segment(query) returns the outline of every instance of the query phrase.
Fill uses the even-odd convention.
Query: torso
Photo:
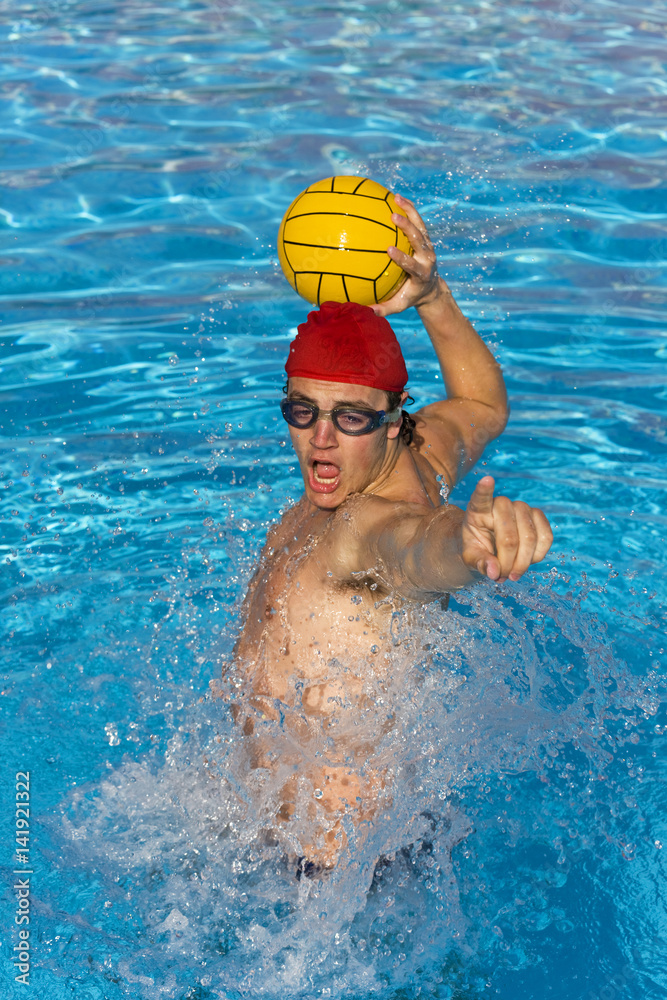
[[[235,679],[232,709],[235,719],[249,740],[243,741],[252,767],[280,777],[274,832],[296,815],[300,780],[318,790],[319,810],[315,832],[311,838],[299,831],[302,852],[314,863],[331,868],[347,840],[341,817],[348,812],[358,820],[371,820],[388,789],[386,767],[376,763],[369,767],[382,736],[394,726],[394,710],[386,689],[398,682],[391,632],[393,612],[404,604],[381,583],[381,574],[361,570],[344,576],[330,572],[338,551],[343,547],[341,523],[354,526],[354,512],[365,497],[351,497],[332,512],[311,508],[304,496],[270,531],[246,599],[244,626],[234,650],[232,669]],[[442,502],[434,468],[415,448],[403,447],[389,480],[373,495],[431,510]]]
[[[390,644],[391,616],[398,602],[373,578],[359,573],[342,582],[332,577],[326,552],[336,545],[336,521],[345,505],[334,512],[312,511],[303,497],[270,532],[246,600],[245,623],[234,653],[236,666],[249,682],[257,701],[268,713],[275,698],[290,706],[300,701],[305,712],[325,716],[342,707],[363,702],[364,689],[369,673],[380,679]],[[401,500],[431,508],[442,503],[435,473],[428,461],[413,448],[404,447],[387,486],[379,494],[390,500]]]

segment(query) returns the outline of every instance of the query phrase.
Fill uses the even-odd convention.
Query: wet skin
[[[434,466],[420,450],[429,450],[428,420],[417,414],[417,445],[405,445],[396,422],[359,437],[346,436],[326,417],[304,430],[289,427],[304,483],[304,495],[270,531],[245,604],[245,625],[234,652],[236,669],[245,679],[246,708],[236,710],[248,736],[255,736],[254,766],[270,767],[277,756],[258,731],[257,720],[279,719],[309,760],[295,751],[293,774],[284,781],[277,822],[289,820],[295,809],[299,775],[308,779],[326,816],[317,835],[302,845],[310,861],[332,867],[346,841],[341,819],[346,812],[358,820],[372,818],[385,783],[383,773],[364,770],[363,763],[383,730],[382,716],[374,709],[389,678],[392,611],[428,599],[484,574],[494,579],[515,577],[545,553],[551,538],[543,513],[493,494],[493,480],[486,476],[478,484],[465,514],[456,507],[441,507],[439,476],[453,486],[443,466]],[[289,381],[288,396],[308,400],[324,411],[345,404],[385,410],[386,394],[373,388],[297,378]],[[416,574],[407,571],[417,551]],[[423,534],[421,548],[413,542]]]
[[[309,858],[324,865],[333,863],[344,841],[339,816],[346,808],[361,818],[369,811],[357,803],[377,798],[378,775],[365,776],[342,764],[351,754],[357,759],[364,748],[354,723],[374,704],[374,691],[386,681],[391,613],[401,599],[380,603],[389,597],[389,585],[372,566],[359,566],[340,577],[354,509],[346,521],[346,501],[352,498],[357,506],[366,497],[405,502],[431,510],[441,502],[435,470],[419,452],[403,443],[398,422],[356,438],[339,432],[330,419],[320,419],[309,429],[288,428],[304,481],[304,496],[270,531],[246,600],[245,627],[235,650],[235,663],[243,665],[251,682],[251,707],[265,718],[277,718],[275,699],[295,710],[288,715],[295,737],[314,744],[335,714],[336,747],[328,746],[328,757],[333,766],[310,767],[308,777],[323,792],[319,803],[332,821],[320,844],[305,845]],[[307,399],[326,411],[342,403],[378,410],[387,408],[386,393],[369,387],[294,378],[289,383],[288,397]],[[296,792],[295,780],[285,785],[281,819],[290,817]],[[266,755],[260,745],[255,747],[255,765],[266,764]],[[254,730],[252,715],[246,715],[245,726],[248,736]]]
[[[346,812],[357,820],[373,817],[384,785],[384,774],[363,767],[384,726],[378,694],[388,680],[391,618],[394,608],[416,606],[484,576],[492,580],[516,580],[547,552],[553,538],[544,513],[521,502],[493,496],[494,482],[488,475],[479,480],[465,511],[439,504],[442,481],[451,487],[476,463],[487,443],[502,432],[509,412],[501,369],[454,301],[447,284],[437,273],[435,253],[423,221],[410,200],[396,196],[407,217],[391,217],[413,244],[412,258],[393,247],[387,252],[409,275],[393,298],[373,308],[383,317],[415,307],[438,357],[446,397],[415,412],[416,434],[413,443],[405,445],[396,422],[359,437],[345,436],[325,417],[306,430],[288,428],[304,481],[304,496],[271,528],[244,605],[245,623],[234,652],[233,667],[242,691],[233,711],[253,743],[254,766],[293,768],[284,781],[278,824],[294,813],[299,776],[319,790],[319,828],[300,842],[310,861],[333,866],[346,842],[341,818]],[[289,381],[288,395],[305,399],[326,411],[343,404],[388,410],[385,392],[365,386],[296,378]],[[268,746],[261,734],[262,719],[281,719],[284,738],[292,740],[293,751]]]

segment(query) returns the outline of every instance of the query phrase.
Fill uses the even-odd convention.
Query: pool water
[[[2,325],[0,331],[2,644],[2,996],[89,1000],[288,998],[651,1000],[667,995],[665,860],[667,837],[664,738],[666,364],[665,8],[656,0],[628,6],[615,0],[317,3],[55,0],[0,2],[3,43],[0,200]],[[281,215],[300,189],[334,172],[368,175],[417,200],[438,245],[441,267],[462,306],[503,364],[513,405],[509,427],[450,499],[464,506],[478,475],[493,472],[500,491],[543,507],[555,527],[555,546],[543,564],[517,585],[482,585],[395,622],[394,678],[375,694],[394,724],[375,737],[369,760],[389,769],[391,788],[377,822],[350,831],[350,846],[333,876],[297,882],[268,833],[274,791],[268,773],[249,770],[243,742],[210,688],[234,644],[243,592],[267,528],[302,490],[277,406],[287,345],[306,309],[281,276],[274,241]],[[15,983],[15,773],[30,771],[31,985]],[[437,365],[415,315],[395,317],[418,407],[441,395]],[[284,834],[298,848],[297,821]]]

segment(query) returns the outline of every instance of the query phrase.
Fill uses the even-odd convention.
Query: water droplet
[[[447,504],[448,500],[451,490],[449,486],[442,475],[436,476],[436,480],[439,484],[439,493],[443,504]]]
[[[120,742],[116,725],[111,722],[105,724],[104,730],[107,736],[108,740],[110,746],[118,746]]]

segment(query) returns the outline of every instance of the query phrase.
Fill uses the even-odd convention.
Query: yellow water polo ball
[[[393,245],[410,255],[414,252],[405,234],[392,222],[391,213],[405,214],[396,204],[393,194],[385,187],[369,178],[343,175],[327,178],[311,185],[294,200],[283,217],[278,236],[278,253],[283,272],[294,289],[306,300],[319,306],[324,301],[353,302],[366,305],[386,300],[399,289],[407,277],[406,272],[386,254],[388,246]]]

